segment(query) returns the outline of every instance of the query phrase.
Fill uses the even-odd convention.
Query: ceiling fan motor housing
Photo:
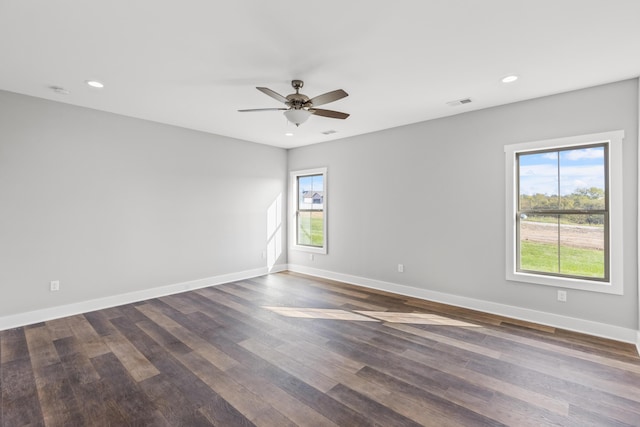
[[[309,97],[302,94],[297,93],[295,94],[291,94],[286,96],[288,101],[286,104],[292,108],[296,109],[300,109],[304,107],[310,107],[313,105],[307,101],[309,101]]]
[[[308,102],[310,98],[304,94],[300,94],[299,91],[304,85],[304,82],[301,80],[295,79],[291,81],[292,87],[296,90],[296,94],[292,94],[285,96],[289,101],[285,104],[294,109],[311,108],[312,104]]]

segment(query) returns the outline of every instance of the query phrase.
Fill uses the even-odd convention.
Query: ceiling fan
[[[346,119],[350,114],[336,111],[316,108],[315,107],[339,100],[349,95],[344,90],[340,89],[336,90],[311,98],[298,92],[305,83],[301,80],[292,80],[291,85],[295,89],[295,93],[283,96],[268,88],[264,87],[257,87],[258,90],[275,99],[285,104],[289,108],[271,108],[249,109],[237,110],[241,112],[272,111],[284,111],[284,114],[289,121],[297,126],[306,121],[311,114],[325,117],[339,119]]]

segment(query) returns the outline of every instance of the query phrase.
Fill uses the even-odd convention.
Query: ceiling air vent
[[[66,95],[70,94],[70,92],[64,88],[63,87],[55,86],[50,86],[49,88],[54,91],[54,92],[59,94]]]
[[[451,106],[455,106],[467,104],[472,102],[473,101],[469,98],[464,98],[466,99],[463,99],[447,102],[447,105]]]

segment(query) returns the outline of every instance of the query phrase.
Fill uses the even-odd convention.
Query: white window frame
[[[622,173],[623,147],[624,131],[619,130],[608,132],[505,145],[505,178],[506,202],[505,210],[506,232],[506,280],[588,291],[623,295],[623,222],[622,188],[623,182]],[[547,149],[553,149],[592,144],[603,143],[608,144],[609,220],[609,280],[604,282],[578,278],[559,277],[540,274],[520,272],[516,271],[517,265],[516,258],[517,254],[516,229],[517,199],[516,191],[518,178],[516,154]]]
[[[328,231],[327,226],[328,186],[327,167],[318,168],[294,171],[290,171],[290,180],[289,191],[290,195],[289,210],[289,230],[290,242],[289,246],[291,249],[310,253],[327,254],[327,241]],[[297,238],[298,190],[297,185],[298,181],[298,177],[308,176],[310,175],[323,175],[323,243],[321,247],[302,245],[297,244]]]

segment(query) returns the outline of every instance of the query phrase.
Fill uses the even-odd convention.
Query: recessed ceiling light
[[[293,133],[289,132],[285,133],[286,134],[284,135],[289,137],[294,135]]]
[[[101,82],[96,80],[87,80],[85,83],[90,86],[94,88],[103,88],[104,86],[105,85]]]
[[[511,83],[516,81],[519,77],[516,75],[510,75],[503,77],[501,81],[504,83]]]

